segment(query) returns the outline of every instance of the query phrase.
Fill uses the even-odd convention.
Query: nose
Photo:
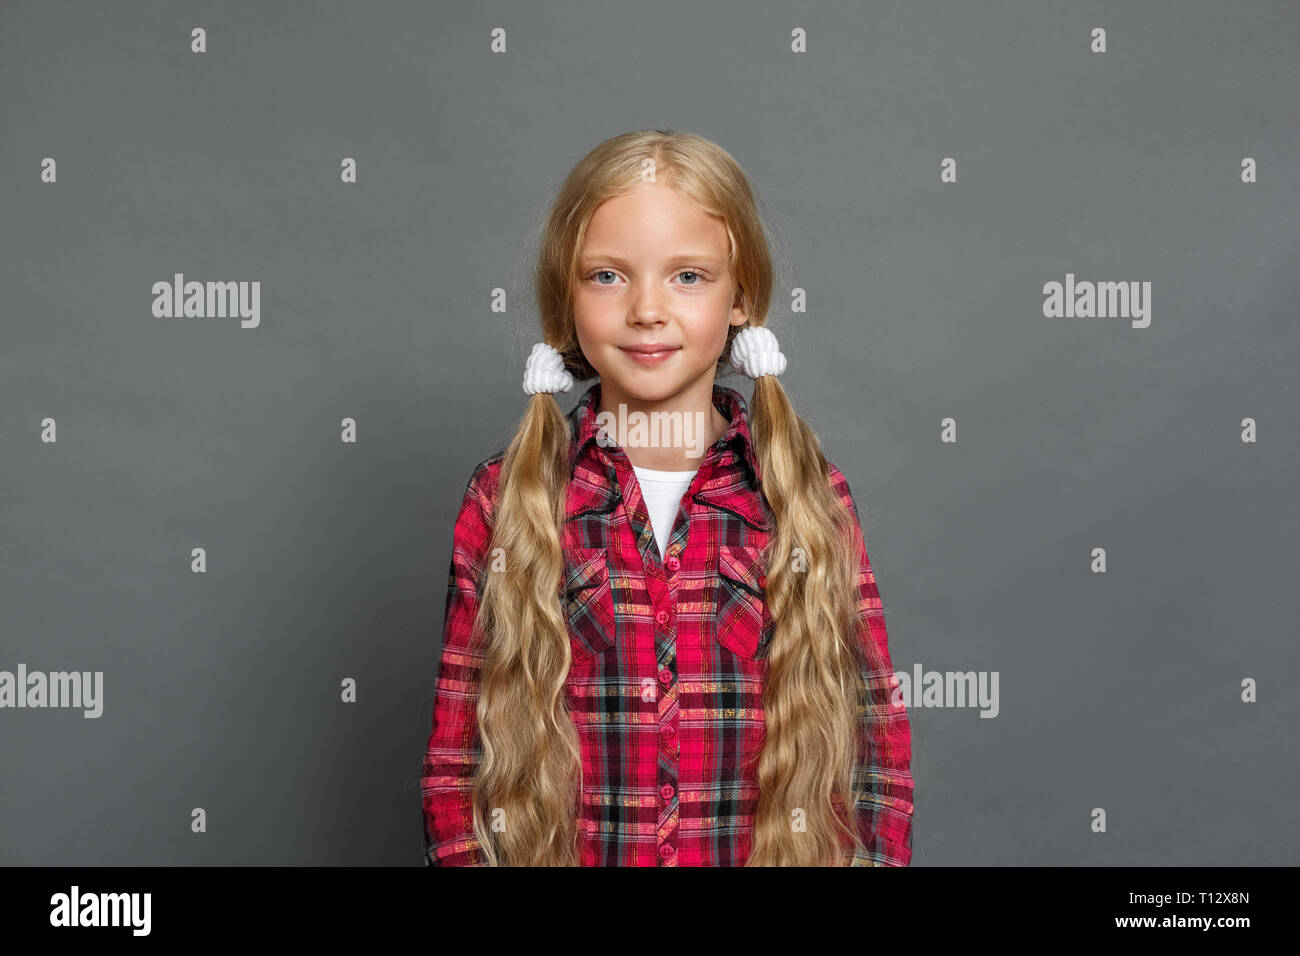
[[[645,288],[636,295],[629,313],[629,323],[638,326],[652,326],[662,324],[661,307],[654,289]]]
[[[647,312],[640,310],[634,310],[630,313],[628,324],[634,328],[643,329],[656,329],[660,327],[664,324],[663,320],[659,317],[657,311]]]

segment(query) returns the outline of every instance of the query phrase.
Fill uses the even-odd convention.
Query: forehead
[[[711,214],[663,183],[644,183],[599,205],[588,226],[582,250],[584,256],[629,256],[654,258],[690,254],[705,256],[724,256],[729,244],[722,218]]]

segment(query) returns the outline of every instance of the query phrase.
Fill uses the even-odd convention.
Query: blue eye
[[[704,274],[696,270],[683,270],[676,275],[681,276],[693,276],[695,281],[684,282],[683,284],[689,286],[702,284],[706,279]],[[612,270],[606,269],[598,269],[586,275],[587,280],[595,280],[598,285],[610,285],[613,283],[607,283],[600,281],[598,277],[605,275],[617,276]]]

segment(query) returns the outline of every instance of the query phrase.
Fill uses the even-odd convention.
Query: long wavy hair
[[[763,695],[766,739],[755,770],[760,790],[747,865],[847,865],[862,844],[855,822],[859,722],[881,720],[862,679],[863,648],[857,638],[858,563],[851,515],[830,485],[828,465],[813,430],[794,410],[777,377],[769,375],[755,379],[750,419],[766,499],[775,522],[765,556],[766,597],[774,628]],[[501,463],[489,552],[509,555],[502,569],[487,572],[474,633],[485,649],[476,714],[483,753],[473,782],[474,829],[487,865],[579,865],[577,816],[582,786],[579,739],[563,691],[572,655],[560,592],[565,565],[562,535],[569,470],[570,425],[552,393],[532,395]],[[601,143],[577,163],[557,193],[543,227],[534,280],[543,340],[557,349],[577,381],[598,375],[580,350],[572,315],[579,257],[590,220],[600,204],[635,187],[649,158],[656,177],[725,223],[730,242],[728,266],[739,287],[751,325],[763,325],[772,290],[773,270],[764,228],[749,181],[739,164],[719,145],[693,134],[666,129],[623,133]],[[737,326],[732,326],[716,370],[725,371]],[[803,829],[791,826],[796,809],[802,809]],[[502,810],[507,827],[490,825]],[[879,657],[869,640],[866,654]]]

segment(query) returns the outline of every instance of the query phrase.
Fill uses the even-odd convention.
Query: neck
[[[712,403],[713,385],[711,381],[696,384],[680,393],[661,400],[649,401],[631,398],[617,388],[602,381],[596,410],[605,429],[622,448],[632,466],[665,471],[696,471],[709,447],[725,433],[730,424]]]

